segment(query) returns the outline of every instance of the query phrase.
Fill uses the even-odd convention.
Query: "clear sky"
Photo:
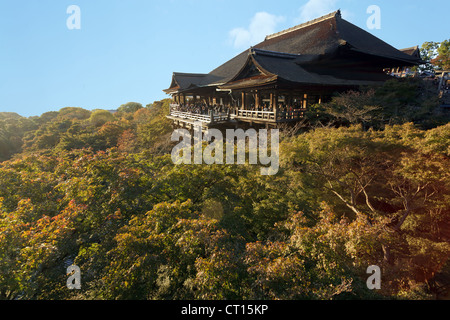
[[[70,106],[88,109],[115,109],[122,104],[132,101],[146,104],[168,97],[161,91],[170,85],[172,72],[207,73],[249,47],[263,40],[265,35],[280,31],[341,8],[345,19],[368,31],[397,48],[403,48],[419,45],[426,41],[441,41],[450,38],[450,0],[295,0],[63,0],[0,0],[0,111],[16,112],[24,116],[33,116]],[[381,29],[369,30],[367,26],[369,15],[366,10],[371,4],[380,7]],[[73,11],[67,12],[69,5],[77,5],[80,10],[79,20]],[[80,29],[68,29],[67,20],[72,23],[80,21]]]

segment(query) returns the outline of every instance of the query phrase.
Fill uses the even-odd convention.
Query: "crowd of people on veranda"
[[[212,110],[216,114],[221,114],[234,113],[235,108],[231,108],[227,106],[221,105],[208,105],[203,103],[199,103],[195,104],[189,103],[191,104],[180,104],[172,106],[172,111],[176,111],[189,113],[203,115],[210,115]],[[246,108],[247,111],[253,111],[272,112],[274,108],[271,108],[269,104],[264,104],[257,107],[253,104]],[[278,112],[290,112],[297,111],[303,107],[299,106],[289,106],[280,104],[278,108]]]
[[[195,104],[182,104],[176,105],[172,107],[172,111],[176,111],[189,113],[203,115],[208,115],[213,111],[215,115],[216,114],[226,114],[229,110],[231,111],[227,106],[221,105],[207,105],[203,103],[199,103]]]

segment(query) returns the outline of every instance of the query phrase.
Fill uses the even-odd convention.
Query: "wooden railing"
[[[242,110],[238,110],[237,117],[248,118],[262,120],[270,120],[275,121],[275,114],[274,112],[262,111],[256,111]]]
[[[285,112],[277,111],[278,112],[260,111],[238,110],[234,117],[251,119],[260,120],[274,121],[295,120],[303,119],[305,110],[298,110]]]
[[[194,114],[192,113],[176,111],[171,111],[170,114],[172,116],[183,119],[196,121],[207,122],[211,122],[211,117],[207,115]]]
[[[228,114],[215,114],[213,113],[208,115],[191,113],[189,112],[184,112],[175,110],[178,105],[171,105],[170,115],[181,119],[196,121],[207,123],[218,123],[225,122],[230,120],[230,118]]]
[[[298,110],[284,112],[280,111],[275,112],[265,111],[237,110],[233,113],[229,115],[227,114],[212,114],[206,115],[180,111],[177,110],[179,106],[175,104],[171,105],[170,115],[177,118],[208,123],[217,123],[226,122],[232,119],[241,118],[258,120],[275,122],[292,121],[303,119],[306,109],[296,109]]]
[[[284,112],[278,112],[277,115],[277,120],[281,121],[282,120],[299,120],[304,118],[304,114],[306,110],[306,109],[304,110],[299,110]]]

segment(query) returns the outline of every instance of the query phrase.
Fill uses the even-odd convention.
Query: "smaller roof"
[[[422,60],[419,46],[415,46],[408,48],[400,49],[400,51],[414,58],[416,58],[420,60]]]
[[[182,73],[176,72],[174,73],[173,73],[171,86],[167,89],[163,91],[169,94],[175,92],[176,92],[181,89],[185,89],[193,86],[193,85],[197,86],[201,86],[207,74],[186,73]]]

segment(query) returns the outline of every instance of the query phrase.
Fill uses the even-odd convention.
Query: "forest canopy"
[[[283,135],[280,148],[281,168],[277,176],[261,176],[258,167],[247,165],[174,165],[170,159],[172,126],[168,118],[170,99],[144,106],[135,103],[123,104],[117,112],[68,108],[29,118],[10,113],[0,113],[0,269],[0,299],[333,299],[434,299],[448,296],[450,238],[450,124],[431,96],[410,96],[422,85],[412,80],[391,82],[380,88],[338,95],[327,105],[317,106],[307,129]],[[66,268],[74,263],[82,270],[82,290],[67,290]],[[382,290],[368,290],[366,268],[375,264],[382,269]],[[363,110],[359,117],[350,116],[351,107]]]

